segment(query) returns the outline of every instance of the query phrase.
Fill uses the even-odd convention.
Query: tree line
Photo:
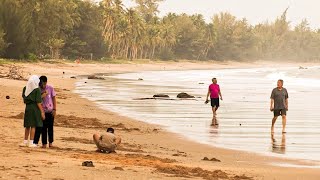
[[[245,60],[268,59],[273,60],[277,59],[294,60],[320,60],[320,30],[311,29],[306,19],[299,24],[292,28],[287,18],[287,9],[272,22],[265,22],[255,25],[250,25],[246,19],[238,19],[231,14],[226,12],[213,15],[211,22],[206,22],[203,16],[199,14],[193,15],[170,13],[163,17],[159,17],[158,5],[162,0],[134,0],[137,5],[132,8],[126,8],[120,0],[104,0],[98,3],[88,0],[0,0],[0,57],[5,58],[21,59],[60,58],[73,59],[77,58],[110,59],[161,59],[165,60],[174,59],[209,60]]]

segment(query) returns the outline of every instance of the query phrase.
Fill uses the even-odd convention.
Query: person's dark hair
[[[284,81],[281,79],[277,80],[279,81],[283,84]]]
[[[212,78],[212,81],[216,80],[216,78]]]
[[[46,76],[42,76],[39,78],[41,82],[47,82],[47,77]]]
[[[107,132],[114,133],[114,129],[112,128],[107,128]]]

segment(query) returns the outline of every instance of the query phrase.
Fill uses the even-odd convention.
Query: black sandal
[[[94,167],[93,162],[91,161],[84,161],[82,164],[82,166],[90,167]]]

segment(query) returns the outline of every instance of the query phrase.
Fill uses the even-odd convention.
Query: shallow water
[[[77,82],[76,92],[97,103],[103,108],[143,121],[164,126],[168,130],[180,134],[195,141],[215,146],[233,149],[242,150],[276,156],[312,160],[320,162],[320,98],[319,94],[320,86],[320,68],[315,66],[304,70],[297,67],[290,68],[267,68],[245,69],[203,70],[175,71],[158,71],[154,72],[148,71],[136,73],[105,75],[106,80],[90,80],[84,79]],[[281,135],[281,117],[277,120],[274,138],[270,134],[270,125],[273,114],[269,111],[271,90],[276,86],[276,81],[280,78],[284,79],[284,85],[287,89],[289,94],[289,107],[287,125],[287,134]],[[210,105],[204,104],[207,89],[212,77],[218,78],[224,100],[220,102],[221,106],[218,111],[219,127],[210,127],[212,114]],[[173,100],[134,100],[138,98],[150,97],[159,93],[168,94]],[[177,100],[176,95],[181,92],[185,92],[198,97],[192,100]],[[137,79],[144,78],[143,82]]]

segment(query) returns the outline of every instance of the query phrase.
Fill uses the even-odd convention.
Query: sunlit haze
[[[209,22],[212,16],[217,13],[222,12],[229,12],[238,18],[246,18],[252,25],[262,22],[268,21],[272,21],[278,16],[289,6],[287,17],[291,24],[293,26],[300,23],[303,19],[307,19],[311,27],[316,29],[320,27],[320,14],[318,8],[320,5],[320,1],[316,0],[166,0],[160,4],[159,8],[160,12],[160,16],[166,15],[169,12],[181,13],[194,14],[196,13],[204,15],[207,22]],[[130,7],[136,5],[130,0],[123,0],[123,4],[127,7]]]

